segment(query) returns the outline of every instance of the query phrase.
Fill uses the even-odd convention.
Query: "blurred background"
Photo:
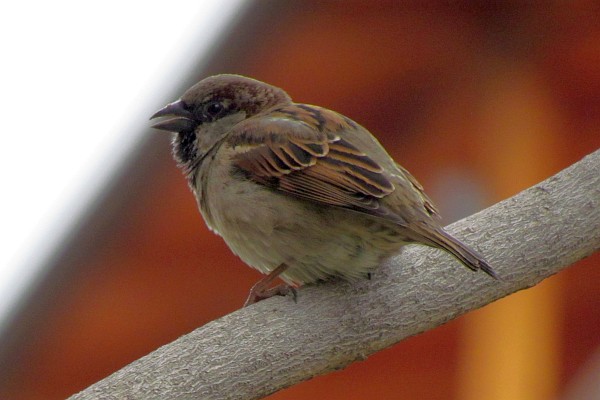
[[[7,7],[2,14],[2,105],[5,133],[0,167],[7,194],[2,196],[2,249],[0,284],[0,399],[61,399],[81,390],[149,352],[210,321],[238,309],[260,275],[231,254],[222,240],[207,230],[184,179],[171,158],[169,135],[149,129],[148,116],[202,78],[215,73],[242,73],[284,88],[296,101],[321,105],[350,116],[377,136],[394,157],[421,181],[448,223],[489,206],[552,175],[600,147],[600,8],[597,2],[430,2],[405,4],[394,1],[231,1],[169,3],[54,3]],[[595,254],[529,290],[520,292],[427,333],[413,337],[344,370],[307,381],[268,397],[273,400],[302,399],[600,399],[600,255]]]

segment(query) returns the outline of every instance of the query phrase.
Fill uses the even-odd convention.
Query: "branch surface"
[[[514,292],[533,286],[571,264],[600,249],[600,149],[545,181],[491,207],[451,225],[448,230],[483,254],[503,279],[497,282],[482,273],[472,273],[444,252],[417,245],[408,246],[377,270],[373,279],[354,283],[332,282],[304,287],[300,290],[297,304],[289,298],[272,298],[213,321],[140,359],[75,395],[70,399],[257,399],[312,377],[343,368],[403,339],[438,326],[456,317]]]

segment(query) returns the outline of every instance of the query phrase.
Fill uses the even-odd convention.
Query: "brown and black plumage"
[[[364,128],[343,115],[317,106],[294,103],[283,90],[249,78],[235,75],[218,75],[205,79],[188,90],[180,99],[157,112],[153,117],[171,116],[154,127],[176,133],[173,153],[189,180],[207,225],[223,237],[233,251],[248,264],[269,275],[254,288],[249,303],[287,290],[283,287],[269,290],[268,284],[278,275],[289,284],[303,284],[333,276],[355,278],[371,271],[384,259],[407,243],[419,243],[446,250],[472,270],[482,270],[492,277],[497,276],[483,257],[444,231],[435,208],[416,179],[393,160],[375,138]]]

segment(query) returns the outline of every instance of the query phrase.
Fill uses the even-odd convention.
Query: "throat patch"
[[[179,132],[175,137],[173,142],[174,150],[174,155],[179,164],[185,166],[192,162],[197,156],[196,139],[197,137],[195,132]]]

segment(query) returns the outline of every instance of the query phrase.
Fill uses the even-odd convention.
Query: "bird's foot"
[[[260,281],[251,289],[248,298],[244,304],[244,308],[245,307],[258,302],[269,298],[275,296],[286,296],[291,294],[295,302],[297,302],[297,289],[291,285],[285,284],[281,284],[271,288],[263,288],[261,287],[257,288],[257,285],[261,283]]]
[[[291,293],[295,302],[297,301],[297,289],[287,284],[281,284],[270,288],[271,283],[282,273],[289,267],[285,264],[281,264],[253,286],[245,303],[244,302],[244,307],[274,296],[285,296]]]

